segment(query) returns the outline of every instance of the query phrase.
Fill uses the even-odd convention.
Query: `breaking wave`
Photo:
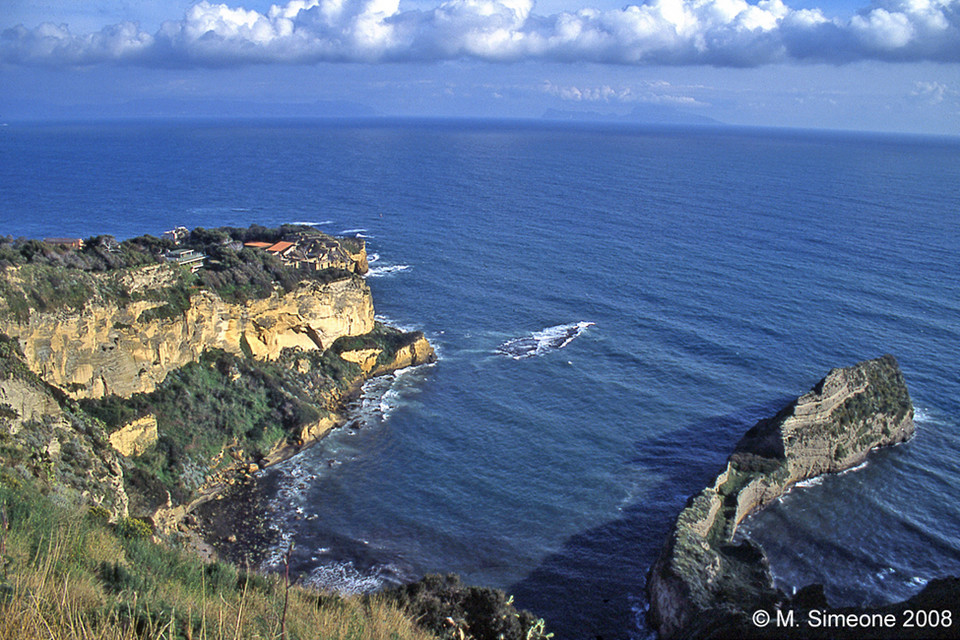
[[[318,221],[296,221],[288,223],[292,225],[307,226],[320,226],[332,224],[333,222],[332,220]]]
[[[374,592],[389,583],[397,583],[396,573],[390,566],[378,565],[367,571],[362,571],[356,567],[352,561],[325,563],[316,566],[303,581],[308,585],[346,595],[356,595]]]
[[[372,427],[387,421],[397,409],[407,404],[418,393],[424,377],[424,369],[434,365],[426,364],[406,368],[387,374],[372,378],[362,385],[360,396],[346,409],[353,416],[345,425],[352,428]]]
[[[807,488],[821,485],[824,479],[825,475],[822,475],[811,478],[795,483],[794,488]]]
[[[385,266],[371,267],[365,277],[379,277],[388,276],[411,269],[411,265],[383,265]]]
[[[580,335],[589,327],[596,323],[590,322],[579,322],[574,324],[560,325],[550,327],[523,337],[511,339],[497,347],[495,353],[519,360],[536,356],[541,356],[547,353],[564,348]]]

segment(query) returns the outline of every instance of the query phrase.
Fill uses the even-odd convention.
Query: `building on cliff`
[[[192,249],[178,249],[167,252],[164,256],[167,261],[176,263],[180,266],[187,267],[194,273],[204,266],[204,261],[207,256]]]

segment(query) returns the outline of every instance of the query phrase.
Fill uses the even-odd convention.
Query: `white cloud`
[[[951,89],[945,84],[938,82],[929,82],[919,81],[914,84],[914,88],[911,95],[933,105],[942,103],[949,96],[954,96],[959,95],[957,91]]]
[[[539,88],[542,93],[560,98],[561,100],[574,102],[597,103],[635,104],[639,103],[691,107],[709,106],[691,96],[682,93],[692,87],[673,87],[665,81],[644,82],[626,86],[613,86],[609,84],[591,86],[583,85],[559,85],[546,80]]]
[[[203,1],[191,6],[181,20],[165,22],[155,34],[143,33],[135,23],[125,22],[91,34],[75,35],[64,25],[43,24],[33,29],[19,26],[0,33],[0,62],[19,64],[84,65],[108,62],[184,66],[212,66],[256,63],[430,61],[464,58],[505,62],[522,60],[581,61],[623,64],[754,66],[794,60],[845,62],[865,59],[960,62],[960,0],[878,0],[848,20],[829,19],[819,10],[795,10],[776,0],[654,0],[609,11],[588,9],[545,16],[534,14],[533,0],[448,0],[429,10],[399,10],[399,0],[292,0],[263,12]]]

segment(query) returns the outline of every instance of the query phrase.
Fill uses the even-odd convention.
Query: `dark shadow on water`
[[[674,520],[688,497],[709,484],[723,468],[727,458],[742,435],[760,419],[774,414],[793,399],[787,398],[778,402],[747,408],[738,412],[709,419],[671,432],[635,442],[635,456],[627,463],[638,468],[640,477],[650,477],[650,484],[641,488],[640,501],[623,508],[621,517],[568,539],[560,551],[546,558],[543,563],[525,578],[508,589],[520,607],[529,609],[545,619],[558,640],[611,640],[651,636],[645,621],[647,603],[644,591],[647,572],[655,560]]]

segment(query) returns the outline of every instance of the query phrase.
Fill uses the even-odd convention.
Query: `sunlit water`
[[[960,476],[956,462],[960,445],[960,269],[960,142],[947,140],[760,131],[659,130],[492,123],[256,123],[228,125],[169,123],[82,126],[6,127],[0,136],[0,232],[26,236],[159,233],[170,227],[311,222],[324,231],[366,236],[373,263],[369,279],[379,314],[396,324],[423,330],[440,353],[440,362],[369,383],[350,427],[262,476],[279,546],[295,542],[294,567],[305,580],[347,591],[363,591],[430,572],[458,572],[469,582],[504,588],[548,621],[559,638],[643,637],[644,578],[685,498],[711,480],[744,430],[809,388],[831,368],[889,352],[898,356],[919,413],[916,439],[874,455],[864,468],[796,489],[744,528],[769,551],[774,572],[784,589],[818,580],[836,604],[880,602],[909,596],[938,574],[960,574]]]

